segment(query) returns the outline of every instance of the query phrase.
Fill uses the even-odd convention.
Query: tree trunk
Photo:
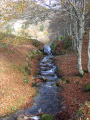
[[[70,24],[69,28],[70,26],[69,30],[70,28],[70,32],[69,35],[72,36],[72,26],[70,22],[69,26]]]
[[[88,73],[90,73],[90,29],[89,31],[89,36],[88,45],[88,49],[87,53],[88,55],[87,68]]]
[[[85,10],[86,4],[86,0],[82,0],[82,6],[83,10],[82,15],[82,22],[83,28],[82,29],[84,35],[85,32],[84,26],[85,24]]]
[[[77,48],[78,39],[78,35],[77,32],[78,34],[77,25],[77,21],[74,20],[74,23],[72,25],[72,31],[73,35],[72,33],[73,37],[72,44],[73,51],[75,51]]]
[[[72,50],[75,51],[76,49],[78,39],[77,28],[77,21],[75,17],[74,16],[73,17],[71,13],[70,16],[70,22],[71,20],[70,27],[70,36],[71,34],[73,39],[72,40]],[[70,11],[72,14],[73,12],[73,8],[71,6]],[[72,0],[72,2],[75,6],[75,0]]]
[[[66,37],[70,35],[69,34],[68,23],[66,26]]]
[[[83,33],[82,29],[83,27],[82,20],[83,19],[79,18],[79,38],[77,48],[77,58],[78,70],[80,75],[83,76],[82,62],[81,57],[82,49],[83,39],[82,41],[83,37]]]
[[[66,36],[65,31],[65,27],[63,28],[64,30],[63,29],[64,33],[64,37],[66,37],[65,34]]]
[[[82,65],[81,57],[82,45],[82,41],[80,39],[79,44],[79,45],[77,49],[77,58],[78,70],[80,75],[83,76],[83,72]]]
[[[85,32],[84,27],[85,21],[85,17],[83,12],[82,19],[82,23],[83,27],[82,29],[83,35]]]
[[[74,36],[72,42],[72,47],[73,51],[76,51],[76,40]]]

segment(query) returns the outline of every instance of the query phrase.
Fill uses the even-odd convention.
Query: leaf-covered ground
[[[64,55],[58,56],[55,58],[55,62],[59,70],[58,72],[61,77],[62,75],[62,80],[61,80],[59,85],[63,87],[62,95],[63,97],[63,104],[64,104],[66,108],[64,112],[61,112],[56,115],[56,118],[59,118],[59,116],[62,116],[62,119],[65,120],[74,120],[76,117],[76,120],[84,120],[84,117],[89,118],[86,120],[90,120],[90,92],[86,92],[85,90],[85,86],[90,83],[90,74],[89,74],[85,72],[84,76],[83,77],[79,77],[78,75],[77,66],[77,57],[76,53],[72,52]],[[83,49],[82,54],[82,58],[83,68],[86,72],[87,69],[86,67],[87,65],[87,46],[88,40],[88,36],[87,34],[85,35],[84,36]]]
[[[43,44],[42,44],[39,42],[32,41],[27,39],[18,37],[11,35],[0,33],[0,116],[3,116],[11,113],[19,109],[26,108],[30,107],[32,104],[33,97],[36,93],[37,90],[34,88],[32,84],[40,81],[39,79],[35,77],[36,71],[38,67],[38,59],[41,58],[41,54],[39,50],[38,52],[38,47],[39,45],[39,49],[43,50]],[[35,47],[36,45],[37,47]]]

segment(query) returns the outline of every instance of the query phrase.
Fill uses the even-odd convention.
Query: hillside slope
[[[19,37],[13,36],[15,35],[10,35],[2,33],[0,33],[0,117],[1,117],[16,111],[17,110],[23,108],[29,108],[27,107],[31,106],[33,97],[36,93],[37,90],[33,87],[33,84],[36,82],[41,81],[34,75],[36,75],[36,71],[38,67],[38,61],[42,56],[41,52],[43,49],[43,44],[35,40],[30,40],[25,38]]]

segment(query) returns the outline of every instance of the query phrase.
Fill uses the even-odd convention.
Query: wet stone
[[[32,117],[25,115],[21,115],[16,119],[19,120],[40,120],[42,119],[38,116],[32,116]]]

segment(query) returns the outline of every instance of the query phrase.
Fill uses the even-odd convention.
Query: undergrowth
[[[71,51],[72,51],[72,40],[71,36],[66,37],[68,38],[61,37],[60,40],[57,40],[53,41],[52,46],[51,44],[52,52],[55,56],[56,55],[63,55],[68,51],[66,50]]]

